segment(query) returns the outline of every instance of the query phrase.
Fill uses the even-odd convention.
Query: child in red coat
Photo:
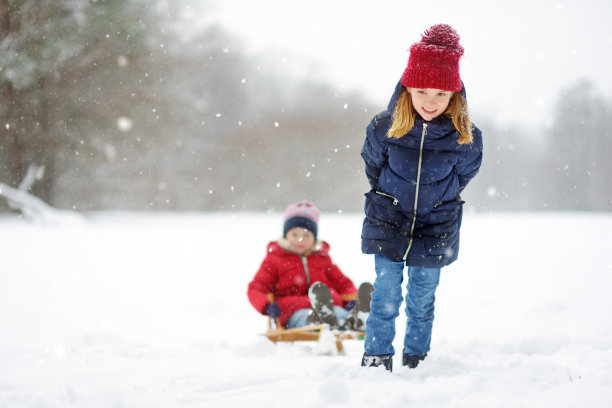
[[[313,310],[309,296],[315,287],[322,288],[333,303],[333,312],[331,316],[332,326],[338,327],[346,320],[348,313],[347,309],[354,305],[357,295],[357,290],[352,282],[332,261],[329,255],[330,246],[326,242],[317,240],[317,224],[320,213],[313,203],[303,201],[287,207],[284,217],[283,237],[267,244],[267,254],[254,278],[248,285],[248,299],[257,311],[279,320],[281,324],[287,328],[300,327],[310,323],[330,321],[315,308]],[[317,281],[325,285],[318,284],[313,286]]]

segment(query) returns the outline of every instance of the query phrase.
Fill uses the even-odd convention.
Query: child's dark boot
[[[402,361],[404,366],[406,366],[412,369],[416,368],[419,364],[422,361],[426,358],[427,354],[419,356],[420,355],[410,355],[405,353],[404,352]]]
[[[315,282],[309,289],[308,293],[312,308],[318,319],[321,323],[326,323],[332,328],[338,328],[338,322],[335,314],[332,295],[328,287],[324,284],[320,282]]]
[[[359,286],[355,307],[350,311],[346,321],[346,328],[350,330],[361,331],[365,331],[366,327],[366,321],[369,315],[370,311],[371,294],[373,290],[372,284],[365,282]]]

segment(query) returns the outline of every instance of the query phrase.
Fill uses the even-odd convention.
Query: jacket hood
[[[387,110],[392,115],[395,109],[396,104],[399,97],[404,88],[404,87],[401,83],[401,78],[397,83],[394,91],[389,102]],[[460,92],[458,93],[462,94],[467,101],[467,98],[465,88],[465,87],[462,81],[462,88]]]

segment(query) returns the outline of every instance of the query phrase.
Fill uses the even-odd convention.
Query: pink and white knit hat
[[[288,231],[295,227],[301,227],[307,229],[312,232],[315,238],[317,237],[317,225],[320,213],[316,206],[311,202],[303,200],[297,203],[289,205],[286,209],[284,215],[284,221],[283,236],[285,237]]]

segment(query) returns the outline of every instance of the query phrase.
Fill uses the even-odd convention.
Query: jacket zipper
[[[419,159],[417,171],[416,189],[415,194],[414,205],[413,218],[410,231],[410,238],[408,246],[403,258],[405,262],[411,249],[413,242],[413,234],[416,220],[417,216],[417,209],[419,193],[422,163],[423,155],[423,151],[424,143],[427,132],[427,123],[423,123],[423,128],[420,145],[419,155]]]
[[[301,256],[302,261],[304,268],[305,273],[307,282],[307,288],[311,287],[310,286],[310,278],[309,271],[307,263],[307,257],[303,256]]]
[[[375,191],[375,193],[386,197],[394,199],[393,200],[393,205],[395,205],[396,206],[399,202],[397,198],[389,194],[379,191]]]

